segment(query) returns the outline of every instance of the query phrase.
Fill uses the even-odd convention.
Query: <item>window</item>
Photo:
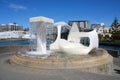
[[[84,45],[85,46],[89,46],[90,44],[90,39],[87,37],[81,37],[80,39],[80,43]]]

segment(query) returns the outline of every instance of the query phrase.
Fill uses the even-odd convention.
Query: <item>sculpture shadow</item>
[[[116,69],[113,70],[118,74],[120,74],[120,70]]]

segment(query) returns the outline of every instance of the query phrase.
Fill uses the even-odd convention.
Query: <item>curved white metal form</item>
[[[64,53],[73,54],[86,55],[94,48],[98,48],[98,36],[96,31],[95,30],[90,32],[79,32],[79,30],[76,23],[74,23],[72,27],[68,36],[68,40],[65,40],[61,39],[60,42],[60,46],[59,44],[61,51],[63,51]],[[89,46],[85,46],[82,44],[80,42],[81,39],[84,38],[85,37],[89,38]]]
[[[84,37],[88,37],[90,41],[90,43],[89,47],[92,48],[98,48],[98,35],[96,31],[97,30],[94,30],[90,32],[79,32],[78,28],[76,23],[74,23],[72,27],[68,36],[68,41],[71,42],[75,42],[80,43],[80,40]]]
[[[59,45],[62,52],[69,54],[73,54],[86,55],[93,49],[96,48],[98,48],[98,37],[96,31],[94,30],[95,31],[87,32],[75,32],[70,35],[69,34],[69,38],[68,41],[63,39],[60,39],[60,44]],[[85,46],[80,43],[80,38],[82,38],[83,37],[88,37],[90,39],[90,43],[89,46]]]
[[[76,37],[78,37],[78,34],[74,35],[74,33],[77,33],[75,32],[79,33],[79,31],[78,27],[76,23],[73,23],[73,24],[68,36],[68,41],[70,41],[74,42],[72,41],[77,42],[79,43],[80,39],[78,38],[76,41]]]
[[[53,25],[56,27],[57,27],[57,37],[55,41],[55,42],[50,45],[50,50],[53,50],[60,51],[59,45],[59,41],[61,38],[61,30],[62,26],[68,26],[70,28],[68,24],[64,22],[58,22]]]
[[[55,42],[50,45],[50,50],[54,50],[59,51],[60,50],[59,45],[59,41],[61,37],[61,25],[58,25],[57,28],[57,37],[55,41]]]
[[[76,23],[74,23],[72,27],[68,36],[68,40],[61,39],[61,25],[59,24],[57,24],[58,35],[56,41],[52,44],[50,45],[50,49],[53,50],[61,51],[61,52],[69,54],[73,54],[86,55],[94,48],[98,48],[98,36],[95,30],[90,32],[79,32],[79,30]],[[84,45],[80,43],[80,40],[84,37],[90,38],[89,39],[90,43],[89,41],[89,46],[84,46]]]
[[[69,54],[73,54],[86,55],[91,51],[91,48],[89,48],[81,44],[73,42],[70,42],[66,40],[62,39],[60,39],[60,46],[59,44],[61,52]]]

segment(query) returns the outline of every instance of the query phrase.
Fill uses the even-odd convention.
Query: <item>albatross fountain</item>
[[[67,23],[63,23],[59,22],[60,23],[54,23],[54,20],[49,18],[43,17],[39,16],[41,17],[36,17],[30,18],[30,31],[31,39],[35,44],[30,46],[31,49],[29,50],[19,52],[11,57],[10,56],[9,62],[12,64],[34,68],[43,69],[75,69],[90,72],[104,74],[111,74],[112,72],[112,65],[113,60],[111,56],[108,54],[106,50],[99,48],[98,47],[98,36],[96,32],[97,31],[85,32],[79,32],[79,31],[76,24],[73,24],[72,29]],[[50,50],[47,50],[46,47],[46,38],[47,26],[54,27],[58,28],[57,29],[57,37],[55,41],[51,44],[50,45]],[[67,40],[63,39],[61,39],[61,31],[63,26],[66,26],[70,29]],[[83,39],[87,37],[88,38],[89,44],[88,46],[83,45],[81,42],[82,38]]]

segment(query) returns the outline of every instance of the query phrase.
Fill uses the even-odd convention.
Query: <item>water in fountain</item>
[[[30,56],[35,57],[35,56],[39,57],[43,56],[41,57],[46,56],[50,55],[49,54],[46,49],[46,36],[47,32],[46,34],[47,27],[51,27],[52,23],[53,25],[53,20],[48,18],[42,17],[32,17],[34,18],[30,18],[30,32],[31,40],[30,40],[32,44],[30,45],[31,49],[29,51],[23,52],[19,52],[19,54]]]

